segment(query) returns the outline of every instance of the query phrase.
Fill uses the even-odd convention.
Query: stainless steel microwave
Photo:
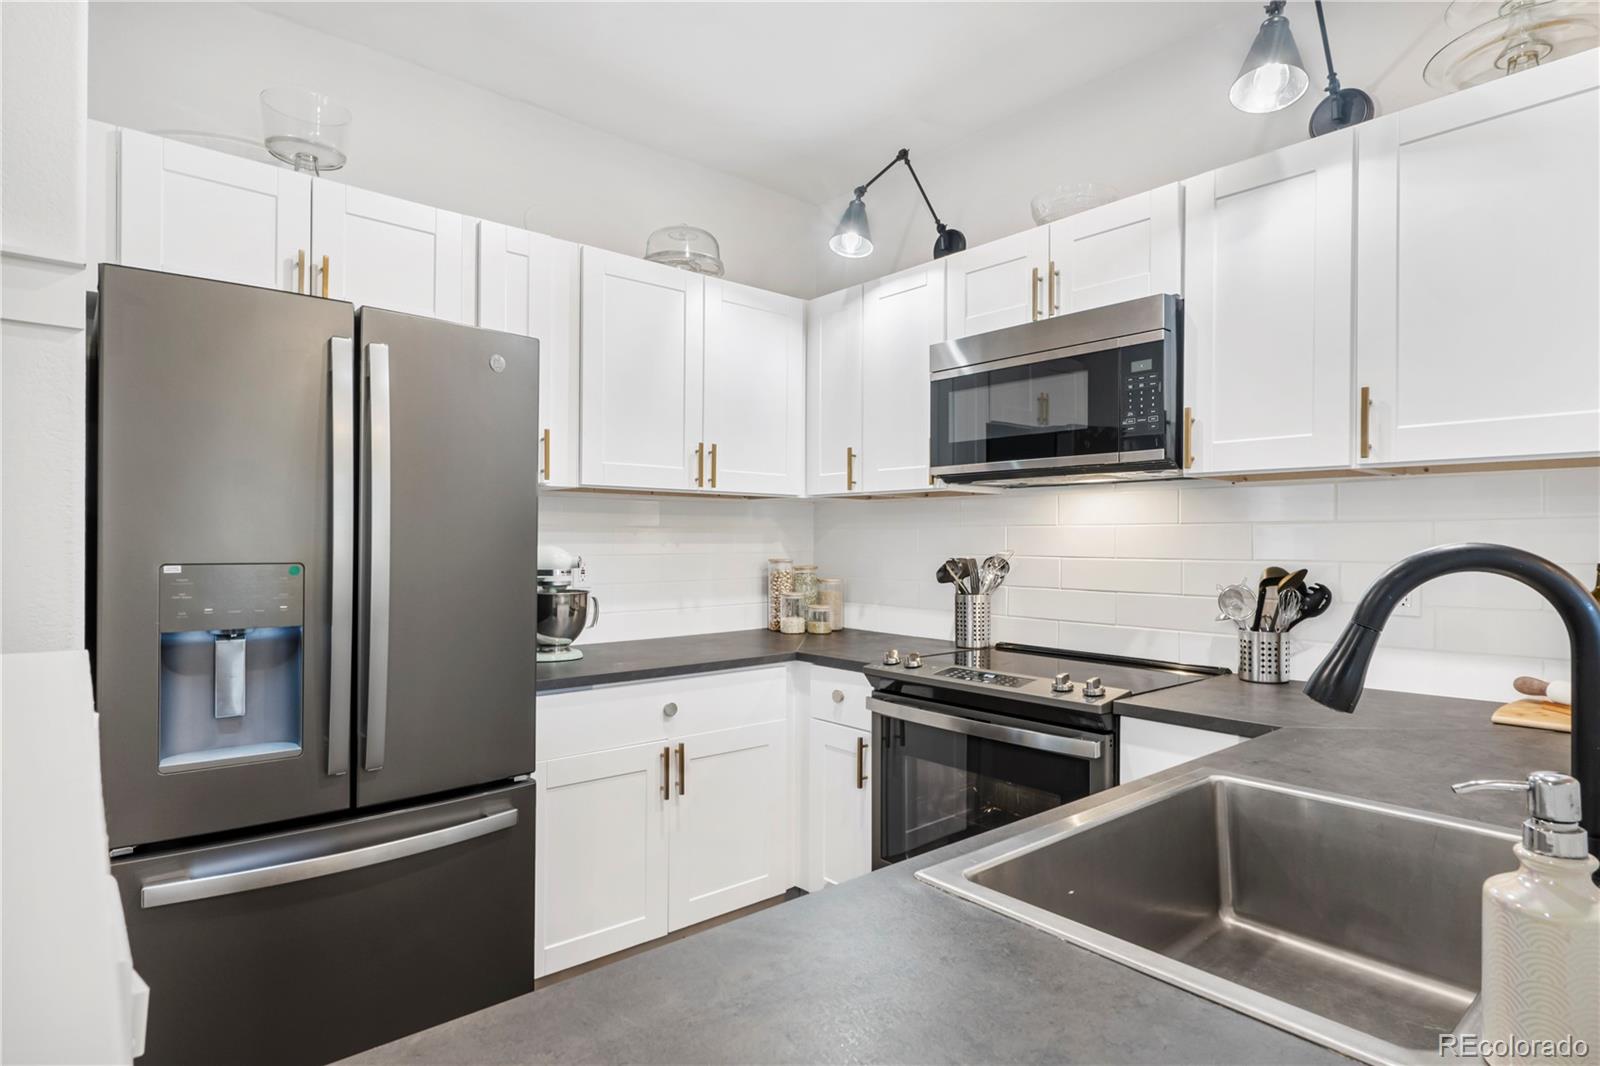
[[[1022,485],[1129,477],[1180,477],[1183,451],[1180,301],[1175,295],[1155,295],[936,344],[931,349],[931,474],[948,482]]]

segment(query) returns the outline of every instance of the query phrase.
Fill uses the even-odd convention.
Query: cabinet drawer
[[[871,685],[862,673],[817,666],[812,666],[809,682],[810,717],[868,731],[871,727],[871,714],[866,708],[866,700],[871,691]]]
[[[610,685],[537,697],[537,754],[540,762],[582,754],[786,718],[787,665],[720,673],[686,675],[668,679]]]

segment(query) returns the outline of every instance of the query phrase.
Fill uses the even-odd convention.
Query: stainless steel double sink
[[[1226,774],[1199,771],[1162,782],[917,873],[920,879],[1182,988],[1364,1061],[1382,1063],[1438,1062],[1439,1036],[1460,1026],[1479,989],[1480,895],[1484,878],[1515,867],[1513,833],[1479,824]]]

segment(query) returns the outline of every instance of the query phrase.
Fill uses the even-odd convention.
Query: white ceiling
[[[256,7],[597,128],[819,204],[869,177],[902,146],[927,155],[1136,59],[1223,24],[1237,25],[1241,58],[1262,15],[1259,3],[1122,3],[464,3],[460,4],[256,3]],[[1315,47],[1314,28],[1301,48]]]

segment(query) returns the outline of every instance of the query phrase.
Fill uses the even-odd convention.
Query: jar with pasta
[[[794,566],[789,558],[769,558],[767,566],[768,600],[768,611],[767,628],[771,631],[780,631],[780,596],[794,591]]]
[[[832,630],[838,631],[843,629],[844,612],[843,579],[828,577],[819,577],[816,582],[817,586],[816,604],[829,607],[832,613]]]

